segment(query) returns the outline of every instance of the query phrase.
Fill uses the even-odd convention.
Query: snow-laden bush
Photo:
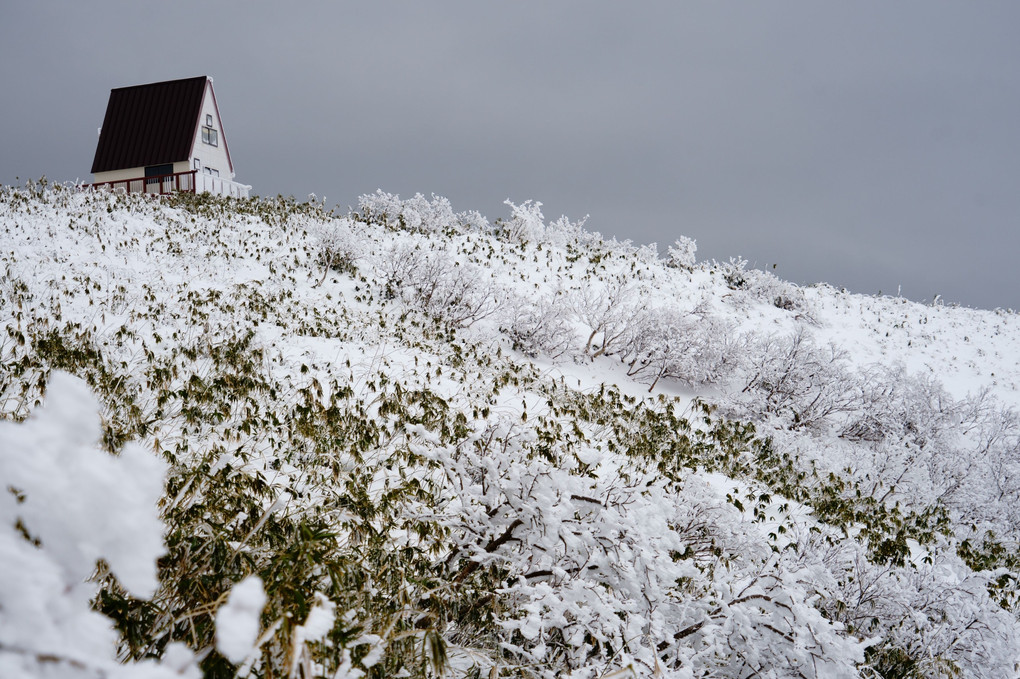
[[[499,626],[508,633],[500,648],[538,676],[589,675],[599,667],[629,667],[640,673],[692,676],[743,677],[764,672],[766,676],[855,677],[866,646],[823,617],[814,605],[822,579],[831,579],[816,558],[777,553],[769,547],[765,527],[748,519],[716,489],[721,480],[692,475],[685,482],[673,482],[640,463],[620,469],[615,462],[584,446],[571,452],[564,439],[549,438],[550,420],[530,428],[504,418],[472,433],[460,446],[441,452],[450,503],[441,514],[458,545],[443,563],[466,592],[473,592],[494,575],[502,580]],[[477,606],[489,607],[491,599],[482,599]],[[463,630],[466,643],[470,643],[470,629]],[[578,473],[591,463],[590,473]]]
[[[978,537],[987,530],[1013,543],[1020,538],[1020,419],[1014,411],[994,406],[982,393],[964,400],[953,399],[932,375],[909,374],[903,366],[871,369],[864,374],[862,406],[846,418],[839,435],[855,444],[851,451],[859,474],[868,482],[871,495],[910,506],[938,501],[948,507],[961,525],[972,526]]]
[[[666,261],[667,267],[690,271],[696,264],[696,252],[697,250],[696,241],[685,236],[681,236],[672,245],[668,247]]]
[[[504,295],[497,285],[477,265],[459,262],[447,249],[430,249],[415,241],[400,241],[389,249],[382,258],[381,267],[386,283],[387,294],[398,296],[410,306],[440,319],[454,327],[467,327],[496,313],[502,307]]]
[[[983,472],[982,486],[988,490],[993,499],[992,503],[984,502],[978,505],[983,508],[982,523],[989,525],[1000,524],[999,533],[1020,545],[1020,414],[1011,409],[997,408],[981,424],[976,436],[980,443],[974,454],[983,457],[986,463]]]
[[[433,194],[431,200],[419,193],[408,199],[402,199],[396,194],[391,194],[378,190],[372,194],[364,194],[359,197],[359,212],[355,217],[366,223],[387,226],[422,234],[437,233],[446,233],[450,231],[465,231],[488,232],[491,228],[487,219],[477,211],[473,210],[455,213],[448,198]]]
[[[810,427],[817,428],[833,424],[836,417],[856,411],[864,401],[862,380],[853,374],[848,365],[846,353],[833,345],[820,348],[802,327],[790,336],[769,336],[748,345],[750,354],[744,366],[746,373],[741,396],[737,397],[745,410],[756,417],[776,416],[791,429]]]
[[[583,349],[584,354],[594,358],[604,355],[611,355],[624,342],[639,307],[640,300],[637,288],[625,274],[616,274],[607,280],[584,286],[574,294],[574,310],[580,322],[587,327],[589,333],[586,339]]]
[[[602,240],[598,233],[585,230],[584,225],[587,220],[587,216],[577,221],[571,221],[564,215],[547,225],[545,234],[548,242],[555,246],[565,248],[569,246],[584,247]]]
[[[800,287],[779,278],[770,272],[757,269],[751,269],[743,272],[745,283],[743,287],[744,292],[758,301],[763,302],[784,310],[798,312],[800,318],[814,322],[814,312]]]
[[[161,665],[151,661],[123,666],[117,662],[118,637],[109,620],[91,609],[90,602],[100,588],[88,579],[98,566],[139,599],[153,595],[158,585],[156,561],[164,552],[161,521],[156,508],[163,492],[164,463],[139,445],[129,444],[115,457],[98,449],[101,436],[98,406],[83,381],[55,371],[50,378],[46,403],[22,424],[0,423],[0,533],[0,677],[56,676],[90,678],[100,676],[163,678],[200,675],[189,650],[180,645],[168,649]]]
[[[504,314],[504,331],[515,349],[531,357],[544,355],[555,359],[575,351],[575,331],[572,324],[573,311],[567,296],[561,290],[548,296],[543,296],[535,300],[514,299],[508,306]]]
[[[745,304],[750,301],[762,302],[784,310],[798,312],[798,317],[814,323],[814,312],[800,287],[779,278],[770,272],[748,267],[748,260],[738,257],[730,258],[726,263],[714,262],[713,266],[720,271],[727,286],[734,292],[732,298],[739,304]]]
[[[724,280],[727,286],[732,290],[739,290],[745,288],[747,284],[746,276],[747,274],[747,261],[741,257],[730,258],[726,263],[713,262],[713,266],[721,271]]]
[[[546,228],[540,202],[528,200],[518,206],[509,200],[503,202],[510,207],[512,212],[510,219],[498,222],[500,237],[511,243],[516,244],[542,242],[545,238]]]
[[[660,378],[679,379],[689,385],[700,385],[716,383],[730,375],[736,369],[738,358],[738,344],[731,325],[699,308],[691,312],[684,312],[674,306],[642,309],[629,323],[625,340],[617,354],[627,366],[628,375],[650,384],[649,391],[653,390]]]
[[[931,455],[939,456],[958,447],[960,429],[969,417],[964,403],[952,399],[939,382],[929,375],[911,375],[901,366],[893,368],[874,367],[863,376],[861,407],[848,417],[839,435],[854,442],[869,444],[877,451],[875,476],[891,487],[899,485],[907,474],[914,476],[914,483],[908,484],[919,490],[920,474],[927,474],[927,464],[936,464]],[[950,477],[924,482],[923,486],[949,481]]]
[[[943,540],[926,548],[918,548],[904,565],[876,563],[861,544],[825,527],[791,531],[787,552],[794,558],[809,557],[835,577],[825,582],[818,605],[827,618],[859,638],[868,639],[867,662],[863,676],[928,677],[1012,677],[1020,643],[1011,614],[988,597],[987,586],[996,578],[992,572],[978,573],[972,572]]]
[[[491,225],[486,217],[476,210],[468,210],[456,214],[457,220],[466,230],[482,233],[488,233],[491,229]]]
[[[442,232],[447,229],[457,227],[460,223],[449,202],[445,197],[433,195],[431,200],[419,193],[408,199],[402,199],[396,194],[391,194],[378,190],[372,194],[366,194],[359,197],[359,209],[361,218],[369,222],[398,227],[413,232],[423,233]]]
[[[324,275],[330,270],[342,273],[353,274],[356,269],[356,263],[360,255],[361,249],[360,240],[356,232],[357,226],[355,222],[348,218],[340,218],[321,225],[317,230],[319,242],[318,253],[318,263],[325,268]]]

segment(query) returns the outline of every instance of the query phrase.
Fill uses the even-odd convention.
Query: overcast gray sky
[[[502,200],[541,200],[547,218],[589,216],[588,229],[664,248],[681,234],[698,240],[699,258],[741,256],[796,283],[828,282],[857,292],[895,294],[929,302],[935,295],[970,306],[1020,308],[1020,2],[912,0],[729,2],[462,1],[278,2],[217,0],[46,2],[2,1],[1,12],[0,184],[41,177],[87,181],[110,88],[199,75],[212,75],[237,178],[262,195],[315,193],[346,207],[377,188],[404,196],[434,193],[448,197],[456,210],[477,209],[492,219],[509,214]]]

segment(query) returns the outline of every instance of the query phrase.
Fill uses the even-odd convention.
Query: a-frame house
[[[95,187],[106,187],[126,192],[167,193],[176,191],[203,192],[247,198],[250,187],[234,181],[235,174],[211,78],[201,76],[191,78],[112,89],[92,167]]]

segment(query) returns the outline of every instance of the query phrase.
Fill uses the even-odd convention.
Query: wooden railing
[[[184,172],[94,183],[83,188],[105,189],[127,193],[142,193],[156,195],[164,195],[177,192],[206,192],[217,195],[247,198],[251,187],[209,174],[201,173],[196,169]]]

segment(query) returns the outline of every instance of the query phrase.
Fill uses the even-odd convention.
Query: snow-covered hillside
[[[34,186],[0,191],[0,412],[0,472],[9,491],[0,502],[0,592],[0,676],[368,676],[971,677],[1020,677],[1020,391],[1020,316],[791,285],[742,261],[696,262],[693,243],[682,238],[665,251],[606,240],[565,218],[547,222],[536,203],[508,204],[508,216],[493,223],[476,213],[456,213],[444,198],[364,196],[356,213],[335,216],[313,202],[178,197],[159,200]],[[151,512],[151,494],[132,491],[162,483],[163,550],[157,586],[144,578],[155,532],[144,520],[110,524],[118,514]],[[66,462],[90,440],[111,454],[110,489]],[[83,378],[99,402],[100,433],[90,424],[96,407],[79,382],[55,370]],[[112,620],[121,638],[116,646],[99,612]],[[87,585],[82,567],[104,557]],[[46,392],[54,379],[63,397]]]

